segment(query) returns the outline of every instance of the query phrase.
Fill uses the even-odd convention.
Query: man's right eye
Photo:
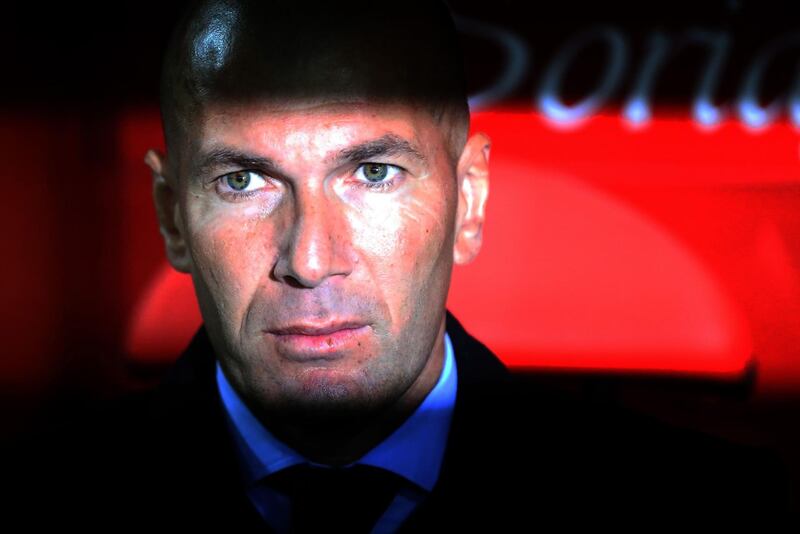
[[[238,171],[219,177],[223,184],[236,193],[247,193],[258,190],[267,185],[267,181],[261,175],[254,171]]]
[[[258,194],[259,189],[263,189],[268,183],[267,179],[260,173],[255,171],[237,171],[228,174],[224,174],[216,179],[217,185],[216,187],[219,194],[231,200],[243,198]]]

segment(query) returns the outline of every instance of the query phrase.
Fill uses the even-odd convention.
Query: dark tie
[[[381,468],[359,464],[349,467],[330,468],[299,464],[280,471],[266,478],[264,482],[288,496],[291,504],[290,533],[295,534],[316,534],[324,532],[339,532],[351,534],[368,534],[396,495],[404,480],[401,476]]]

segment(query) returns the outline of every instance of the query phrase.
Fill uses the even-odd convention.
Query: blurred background
[[[523,2],[453,1],[469,74],[473,129],[487,132],[492,139],[491,186],[483,251],[473,264],[456,268],[449,301],[451,311],[517,373],[531,381],[553,383],[600,402],[625,404],[658,417],[771,450],[784,459],[797,487],[800,477],[798,414],[800,392],[800,20],[791,2],[713,1],[683,5],[670,2],[629,4],[564,2],[533,9]],[[19,4],[8,8],[0,41],[7,78],[0,88],[0,145],[3,207],[2,320],[0,439],[10,439],[91,405],[156,382],[183,349],[201,322],[189,276],[173,272],[166,262],[151,197],[151,174],[142,159],[148,147],[164,148],[157,99],[161,54],[180,3],[144,1],[97,4]]]

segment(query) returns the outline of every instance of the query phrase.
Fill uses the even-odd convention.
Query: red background
[[[589,395],[598,402],[621,402],[660,417],[777,451],[800,482],[798,415],[800,403],[800,138],[783,105],[777,121],[759,130],[749,129],[734,114],[737,93],[753,59],[774,36],[796,30],[790,9],[752,2],[710,2],[688,8],[651,2],[634,9],[623,3],[568,3],[534,15],[520,12],[524,3],[497,1],[488,13],[484,2],[452,2],[460,14],[516,32],[533,57],[515,91],[473,117],[473,129],[487,132],[492,139],[491,182],[483,249],[474,264],[456,268],[448,305],[471,333],[488,344],[515,371],[535,381],[554,382]],[[0,364],[0,426],[5,439],[126,391],[154,384],[178,354],[200,321],[190,281],[167,267],[151,197],[151,177],[143,159],[146,148],[163,145],[156,98],[160,54],[176,8],[170,4],[141,1],[96,6],[10,7],[8,30],[0,35],[0,49],[8,51],[0,104],[0,153],[2,180],[0,295],[3,299],[0,327],[6,350]],[[577,33],[598,24],[610,24],[629,39],[629,69],[616,92],[591,118],[575,128],[556,127],[531,102],[549,60]],[[715,128],[702,128],[689,111],[705,64],[697,50],[681,52],[662,75],[654,99],[653,120],[635,128],[619,113],[655,30],[675,37],[696,27],[729,33],[735,45],[720,75],[716,98],[727,118]],[[478,39],[464,43],[474,93],[500,74],[505,61],[495,48]],[[780,56],[766,74],[761,103],[785,97],[797,74],[797,49]],[[587,52],[565,81],[565,103],[591,92],[604,56]]]

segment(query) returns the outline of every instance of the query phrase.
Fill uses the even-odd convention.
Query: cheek
[[[214,302],[205,305],[213,304],[217,314],[224,318],[223,325],[239,325],[248,305],[262,277],[269,274],[263,271],[268,268],[268,252],[263,245],[270,239],[262,220],[246,213],[244,209],[223,211],[210,209],[206,211],[198,210],[190,221],[190,244],[196,272],[194,276],[201,278],[201,283],[207,287]]]
[[[447,260],[452,257],[450,221],[446,192],[440,189],[425,191],[420,188],[408,195],[375,195],[362,203],[358,210],[351,210],[350,221],[355,247],[367,263],[372,279],[389,303],[394,312],[406,317],[414,312],[419,301],[428,297],[428,290],[447,268]]]

